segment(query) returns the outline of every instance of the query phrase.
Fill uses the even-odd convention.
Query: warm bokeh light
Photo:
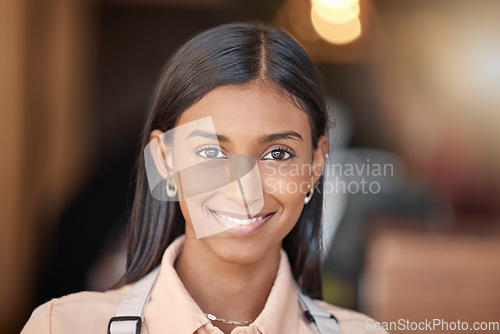
[[[335,24],[327,21],[322,18],[315,9],[314,6],[311,11],[311,19],[314,27],[316,31],[322,38],[331,43],[336,44],[345,44],[350,42],[358,38],[361,34],[361,25],[360,21],[358,17],[356,17],[352,20],[343,24]]]
[[[316,14],[321,17],[324,21],[335,24],[343,24],[351,21],[355,19],[359,14],[360,9],[358,1],[353,1],[349,0],[343,1],[330,1],[312,0],[312,10],[317,12]]]
[[[345,7],[354,5],[359,3],[359,0],[312,0],[313,7],[314,6],[319,6],[333,8],[343,8]]]

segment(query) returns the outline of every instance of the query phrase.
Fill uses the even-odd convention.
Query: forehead
[[[251,138],[259,135],[293,130],[301,134],[305,142],[310,142],[311,132],[307,114],[270,84],[255,84],[248,85],[231,85],[218,87],[209,92],[199,101],[185,111],[182,115],[177,125],[185,124],[201,118],[211,116],[217,133],[233,137],[242,137]]]

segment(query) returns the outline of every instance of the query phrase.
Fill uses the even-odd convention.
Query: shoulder
[[[109,319],[114,316],[122,299],[130,289],[130,286],[125,286],[119,289],[102,292],[81,292],[54,299],[43,304],[36,308],[22,330],[21,334],[56,333],[66,333],[70,332],[74,334],[81,333],[102,332],[103,326],[107,326]]]
[[[376,329],[375,326],[376,321],[372,318],[362,313],[332,305],[324,301],[320,300],[313,300],[318,304],[334,316],[338,321],[341,333],[385,334],[389,333],[381,329]]]

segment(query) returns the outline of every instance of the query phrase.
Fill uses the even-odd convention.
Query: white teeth
[[[222,218],[231,222],[233,222],[239,225],[248,225],[252,223],[263,219],[262,215],[256,218],[256,217],[249,219],[240,219],[227,216],[226,216],[214,211],[216,215],[217,215]]]

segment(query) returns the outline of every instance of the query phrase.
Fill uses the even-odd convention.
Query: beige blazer
[[[151,299],[147,305],[141,333],[158,334],[211,334],[223,334],[206,316],[189,294],[174,269],[174,263],[183,246],[185,236],[180,236],[166,250],[163,256],[159,275],[151,294]],[[20,334],[27,334],[49,333],[60,334],[106,333],[109,319],[114,316],[120,303],[132,285],[127,285],[119,289],[102,292],[80,292],[52,300],[36,308]],[[285,251],[281,249],[280,262],[277,275],[264,309],[252,324],[234,329],[231,334],[249,333],[247,334],[316,334],[315,330],[298,303],[297,294],[297,285],[293,277],[288,259]],[[372,333],[382,334],[387,332],[366,329],[368,317],[362,314],[328,304],[322,301],[316,301],[338,319],[340,329],[343,334]]]

